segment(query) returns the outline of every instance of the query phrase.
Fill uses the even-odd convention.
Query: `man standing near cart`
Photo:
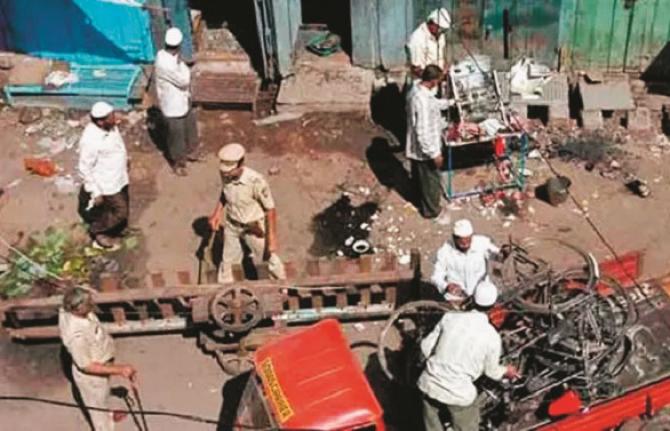
[[[113,340],[103,327],[97,317],[93,312],[94,306],[90,293],[82,288],[74,288],[64,294],[62,307],[59,311],[59,324],[60,336],[65,347],[72,358],[72,374],[74,382],[92,422],[94,431],[112,431],[114,427],[114,417],[112,411],[101,411],[97,409],[109,410],[110,382],[110,376],[120,376],[126,378],[132,385],[136,384],[136,369],[131,365],[114,363],[115,353]]]
[[[219,167],[222,183],[222,192],[208,223],[215,233],[223,222],[224,230],[224,241],[222,261],[219,269],[218,278],[219,283],[229,283],[234,281],[232,265],[240,263],[243,258],[242,242],[249,248],[256,261],[267,261],[270,276],[275,279],[286,279],[285,269],[278,255],[277,218],[274,200],[266,179],[259,173],[244,165],[245,148],[236,142],[223,146],[218,154],[220,162]]]
[[[413,79],[421,79],[424,69],[429,65],[436,65],[444,70],[447,68],[447,47],[445,31],[449,29],[451,25],[451,18],[448,12],[444,7],[433,11],[423,23],[413,32],[408,41],[406,46],[408,54],[408,59],[411,75]]]
[[[434,92],[442,80],[443,72],[441,68],[435,65],[429,65],[422,71],[421,82],[413,86],[408,96],[407,103],[407,124],[406,157],[411,161],[411,176],[416,192],[417,207],[424,218],[433,219],[441,223],[447,219],[446,209],[441,209],[441,197],[443,193],[440,171],[443,167],[444,159],[442,152],[442,132],[448,126],[442,115],[442,111],[448,109],[450,104],[449,100],[436,98]]]

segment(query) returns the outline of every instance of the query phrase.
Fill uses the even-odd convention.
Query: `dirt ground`
[[[430,276],[435,251],[449,236],[450,226],[421,219],[409,200],[408,166],[386,132],[364,117],[352,115],[308,114],[297,120],[262,127],[253,125],[250,113],[233,111],[204,111],[199,113],[200,130],[208,155],[205,162],[191,165],[188,178],[175,177],[148,135],[144,117],[138,114],[121,127],[131,156],[131,225],[142,231],[141,253],[127,270],[139,276],[154,271],[196,270],[196,252],[201,241],[195,231],[196,222],[209,214],[216,201],[220,186],[215,157],[216,150],[225,143],[236,141],[248,146],[247,164],[267,176],[273,191],[279,214],[280,253],[285,260],[300,260],[310,256],[351,255],[351,249],[344,244],[349,237],[368,238],[377,252],[387,250],[404,257],[413,247],[422,251],[424,279]],[[650,151],[647,139],[629,141],[624,148],[628,153],[626,168],[649,180],[652,195],[644,200],[627,190],[620,179],[607,179],[576,164],[553,160],[554,167],[573,181],[572,192],[617,252],[644,250],[644,277],[667,274],[667,258],[670,254],[670,187],[670,171],[665,154]],[[213,359],[199,351],[193,338],[176,335],[117,338],[118,361],[134,363],[140,371],[144,409],[190,414],[217,420],[225,403],[224,376]],[[77,223],[76,195],[59,193],[53,180],[25,174],[21,159],[42,151],[37,147],[41,132],[26,134],[28,126],[20,124],[16,110],[4,109],[0,114],[3,142],[0,148],[0,186],[6,189],[0,200],[0,235],[11,242],[21,233]],[[452,222],[464,216],[472,219],[476,230],[500,242],[532,236],[555,237],[576,243],[602,260],[611,255],[577,208],[570,201],[556,208],[530,197],[525,218],[513,218],[483,209],[477,199],[450,205]],[[0,395],[33,396],[71,402],[70,388],[62,370],[58,343],[31,345],[12,343],[4,337],[0,342]],[[25,402],[0,401],[0,422],[17,430],[41,429],[70,430],[86,427],[78,410]],[[152,416],[148,423],[153,430],[216,429],[215,425]],[[526,165],[531,172],[529,191],[552,174],[543,160],[533,159]],[[73,174],[76,152],[72,147],[53,157],[65,174]],[[485,168],[458,171],[459,181],[473,183],[491,173]],[[49,114],[59,118],[66,133],[76,137],[82,128],[57,111]],[[369,324],[360,336],[374,341],[379,326]],[[118,429],[135,429],[131,420],[127,420]],[[363,361],[371,352],[359,353]]]

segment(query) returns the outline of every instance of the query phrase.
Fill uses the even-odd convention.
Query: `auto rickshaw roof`
[[[339,430],[367,424],[378,424],[383,427],[381,420],[383,412],[367,381],[359,363],[351,350],[337,320],[327,319],[307,328],[288,335],[266,344],[257,350],[254,357],[255,369],[261,380],[275,418],[282,428],[318,430]]]

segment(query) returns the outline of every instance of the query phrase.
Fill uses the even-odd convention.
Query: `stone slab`
[[[584,111],[623,110],[631,110],[635,108],[633,97],[628,80],[609,81],[598,84],[589,84],[582,78],[579,82],[578,86],[583,104]]]

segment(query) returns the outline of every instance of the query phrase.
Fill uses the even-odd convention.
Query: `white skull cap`
[[[450,29],[451,20],[449,12],[444,8],[435,9],[428,17],[426,21],[431,21],[437,24],[442,29]]]
[[[90,113],[93,118],[97,119],[101,119],[106,117],[110,115],[115,109],[108,103],[103,101],[99,101],[94,104],[91,109]]]
[[[474,232],[472,224],[468,219],[460,219],[454,223],[453,235],[460,238],[463,238],[472,236]]]
[[[498,294],[496,286],[488,280],[484,280],[479,283],[476,288],[474,294],[474,300],[477,305],[484,307],[489,307],[495,304]]]
[[[183,39],[183,35],[180,29],[175,27],[172,27],[167,30],[165,34],[165,45],[172,47],[177,47],[182,43]]]

